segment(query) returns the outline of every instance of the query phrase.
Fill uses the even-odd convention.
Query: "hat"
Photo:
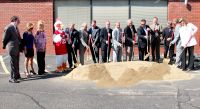
[[[58,18],[57,18],[55,23],[54,26],[55,30],[58,30],[58,25],[60,25],[62,29],[62,24],[63,24],[61,20]]]

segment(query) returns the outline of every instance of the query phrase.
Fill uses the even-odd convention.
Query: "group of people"
[[[21,77],[19,71],[19,64],[20,52],[24,52],[25,57],[24,68],[25,68],[24,72],[26,77],[30,77],[31,73],[35,75],[36,74],[33,67],[34,49],[34,44],[35,46],[37,55],[38,71],[38,75],[42,75],[46,73],[45,70],[45,62],[46,42],[46,37],[44,29],[44,21],[39,20],[37,23],[37,29],[36,33],[33,33],[34,25],[33,23],[27,23],[26,27],[26,31],[23,33],[23,37],[20,36],[20,31],[19,33],[18,25],[20,24],[20,20],[18,16],[15,16],[11,17],[11,23],[6,26],[4,30],[3,39],[3,49],[5,49],[7,48],[10,58],[11,70],[11,76],[9,82],[14,83],[19,83],[19,81],[17,80],[21,79]],[[29,69],[29,64],[31,68],[31,70],[29,70]]]
[[[44,21],[40,20],[37,23],[37,30],[35,34],[33,33],[34,25],[33,23],[27,23],[26,28],[27,30],[23,33],[23,37],[21,41],[21,51],[23,51],[25,55],[25,59],[24,66],[25,64],[24,68],[25,68],[24,72],[27,77],[30,77],[30,73],[36,75],[36,74],[33,67],[34,49],[34,45],[35,45],[37,56],[38,71],[38,75],[42,75],[46,73],[45,70],[45,61],[46,43],[47,43],[46,39],[46,35],[44,29]],[[30,62],[31,69],[29,72],[29,64]]]
[[[129,61],[133,60],[134,56],[134,48],[136,43],[138,43],[139,60],[144,61],[150,61],[150,55],[152,55],[152,61],[160,63],[160,45],[161,41],[164,41],[164,58],[168,58],[168,51],[170,60],[169,63],[171,66],[174,62],[178,68],[180,68],[185,71],[187,70],[189,71],[194,68],[194,47],[197,43],[195,36],[198,29],[196,26],[191,23],[188,23],[186,19],[181,18],[172,20],[167,22],[167,27],[163,28],[158,22],[158,18],[154,17],[151,25],[147,25],[145,19],[140,20],[140,26],[136,29],[131,19],[127,20],[127,25],[123,30],[121,27],[119,22],[115,22],[115,28],[111,30],[110,21],[105,21],[105,27],[101,28],[97,26],[96,20],[93,20],[89,29],[86,23],[82,23],[80,30],[75,30],[75,24],[71,23],[64,30],[62,21],[60,19],[56,19],[54,26],[55,30],[53,37],[53,45],[55,46],[56,62],[57,69],[56,72],[62,72],[76,67],[79,65],[84,65],[84,59],[86,51],[90,50],[92,57],[93,63],[100,63],[100,58],[99,53],[101,53],[101,63],[109,62],[111,49],[112,49],[113,53],[113,62],[119,62],[124,61],[124,57],[123,52],[125,52],[125,61]],[[38,21],[37,26],[37,31],[34,35],[32,31],[35,26],[31,23],[27,23],[27,31],[23,33],[23,38],[21,38],[19,33],[18,26],[20,22],[19,18],[16,16],[11,17],[11,23],[5,28],[3,38],[3,46],[4,50],[7,46],[11,60],[11,77],[10,82],[19,82],[17,81],[20,77],[19,70],[19,53],[23,51],[26,57],[25,64],[25,73],[28,78],[30,72],[36,74],[33,68],[34,46],[35,45],[37,53],[38,73],[40,75],[45,74],[45,62],[46,40],[46,36],[44,30],[44,21]],[[187,52],[189,53],[188,64],[187,66],[186,62],[187,58],[186,59]],[[29,62],[30,60],[31,69],[29,72],[28,68]],[[173,58],[175,53],[175,45],[176,47],[176,59]],[[79,59],[78,61],[77,54],[79,50]]]
[[[75,24],[71,24],[65,29],[62,28],[62,23],[59,19],[54,25],[56,30],[53,38],[57,57],[57,71],[62,72],[60,71],[66,70],[66,61],[68,56],[69,68],[76,67],[78,63],[77,56],[77,50],[79,50],[80,64],[84,66],[84,58],[86,50],[90,50],[92,57],[94,63],[100,63],[99,54],[100,49],[101,51],[101,62],[104,63],[109,62],[110,58],[111,47],[113,50],[113,62],[120,62],[124,60],[123,53],[125,49],[125,60],[129,61],[133,60],[134,56],[134,48],[136,43],[138,43],[139,60],[144,61],[149,61],[150,55],[152,55],[152,61],[160,63],[161,62],[160,57],[160,44],[162,40],[164,43],[164,58],[168,58],[168,52],[170,60],[169,63],[171,65],[176,62],[177,67],[181,68],[185,71],[188,70],[192,70],[194,66],[194,47],[197,43],[195,36],[194,36],[197,31],[197,27],[191,23],[188,23],[186,19],[181,18],[172,20],[167,22],[167,27],[163,28],[158,22],[158,18],[154,17],[150,26],[146,24],[146,19],[141,19],[140,26],[136,29],[131,19],[127,20],[127,25],[123,30],[120,26],[120,22],[115,22],[115,28],[112,30],[110,26],[110,21],[105,21],[105,27],[101,28],[97,26],[96,20],[93,20],[90,28],[88,29],[87,23],[83,23],[81,28],[78,32],[74,27]],[[187,66],[186,64],[186,59],[187,50],[189,53],[189,61]],[[62,59],[60,58],[60,54],[56,51],[65,51]],[[175,51],[175,45],[176,47],[176,59],[174,59]],[[65,50],[61,50],[62,47],[65,47]],[[55,39],[61,39],[58,41]]]

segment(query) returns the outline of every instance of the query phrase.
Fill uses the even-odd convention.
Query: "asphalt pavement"
[[[190,80],[180,81],[143,81],[134,86],[126,88],[102,88],[96,87],[95,83],[87,81],[77,81],[67,80],[63,78],[66,75],[71,72],[59,73],[54,73],[55,67],[55,56],[49,54],[46,58],[46,68],[50,73],[46,75],[42,76],[35,75],[28,79],[22,79],[19,84],[12,84],[8,82],[9,74],[6,74],[1,64],[0,67],[0,109],[200,109],[200,71],[198,70],[191,72],[194,76],[194,78]],[[9,62],[9,58],[5,54],[3,57],[3,62],[8,70],[10,69]],[[23,63],[24,59],[21,55],[20,62],[20,71],[23,77]],[[35,62],[35,69],[37,72],[37,65]]]

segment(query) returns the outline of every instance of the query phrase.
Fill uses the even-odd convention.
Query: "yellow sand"
[[[133,85],[143,80],[187,80],[192,78],[192,75],[184,72],[174,66],[170,66],[165,62],[160,64],[156,63],[140,61],[134,61],[132,62],[116,63],[96,64],[81,66],[73,70],[69,75],[68,75],[64,77],[68,79],[79,80],[87,80],[96,82],[97,86],[100,87],[125,87]]]

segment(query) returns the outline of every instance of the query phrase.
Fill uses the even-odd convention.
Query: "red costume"
[[[66,41],[65,36],[65,32],[64,31],[56,30],[54,34],[57,36],[54,37],[60,37],[58,35],[60,35],[61,39],[60,41],[56,42],[54,40],[55,50],[56,55],[60,55],[67,54]]]

